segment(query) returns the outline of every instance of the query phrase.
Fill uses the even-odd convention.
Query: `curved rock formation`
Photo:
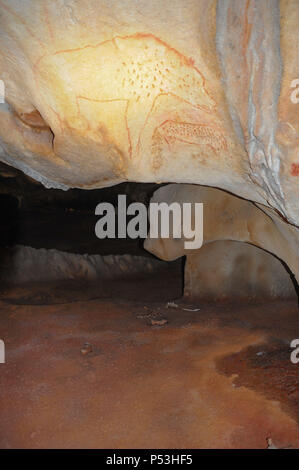
[[[288,272],[280,261],[269,253],[250,244],[233,241],[218,241],[209,243],[193,254],[186,256],[184,283],[184,296],[192,299],[209,300],[218,300],[255,299],[260,300],[297,298],[295,287]]]
[[[77,254],[69,253],[53,249],[37,249],[27,246],[18,245],[11,249],[8,254],[9,262],[6,266],[1,266],[0,273],[0,279],[11,284],[21,284],[33,282],[46,282],[71,280],[92,281],[114,280],[135,275],[150,274],[166,266],[159,260],[130,255],[108,255],[104,256],[100,255]]]
[[[172,184],[163,187],[155,192],[151,201],[157,203],[165,202],[169,205],[176,201],[182,204],[186,202],[200,202],[204,204],[203,231],[203,246],[215,245],[207,250],[205,246],[196,251],[186,249],[184,245],[186,238],[148,238],[143,245],[148,251],[165,260],[173,260],[185,255],[187,256],[186,274],[187,290],[192,295],[205,290],[204,286],[197,285],[191,286],[192,279],[199,279],[207,265],[208,252],[210,255],[211,268],[218,264],[218,285],[215,279],[215,287],[213,295],[217,297],[226,291],[221,289],[220,281],[224,279],[229,284],[226,290],[231,295],[230,283],[238,278],[242,285],[242,280],[247,279],[247,295],[251,296],[252,288],[249,284],[255,284],[258,291],[279,296],[285,288],[291,292],[292,288],[287,286],[286,276],[283,270],[278,275],[276,271],[279,266],[278,260],[269,260],[265,253],[260,253],[245,247],[239,248],[233,247],[227,261],[224,246],[220,248],[212,242],[223,241],[237,241],[256,246],[272,254],[287,265],[298,281],[299,277],[299,242],[298,229],[285,222],[273,211],[215,188],[202,187],[191,185],[176,185]],[[252,267],[248,261],[247,271],[243,271],[241,278],[237,274],[240,270],[238,254],[248,259],[251,255],[257,259],[251,259]],[[264,279],[257,271],[259,265],[267,274]],[[203,258],[204,264],[201,268],[196,265]],[[206,279],[208,292],[210,288],[208,279]],[[235,295],[239,295],[236,283],[236,291]],[[226,271],[222,271],[226,263]],[[277,286],[281,283],[281,291]],[[220,257],[218,261],[217,252]],[[254,279],[250,281],[252,275]]]

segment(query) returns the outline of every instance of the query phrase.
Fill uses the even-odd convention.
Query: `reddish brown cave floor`
[[[298,366],[294,365],[290,360],[290,356],[293,349],[287,346],[285,342],[281,342],[277,340],[270,340],[263,345],[254,345],[231,356],[225,356],[218,361],[218,370],[229,376],[235,374],[234,384],[236,387],[245,386],[262,393],[269,398],[280,401],[282,408],[292,415],[299,424],[299,375]]]
[[[139,292],[136,299],[99,299],[62,303],[61,294],[58,303],[46,305],[22,305],[22,299],[34,303],[35,291],[20,296],[17,289],[2,295],[0,302],[0,336],[6,343],[6,364],[0,364],[0,448],[267,448],[267,438],[271,438],[277,447],[299,447],[298,406],[298,387],[299,365],[289,363],[290,341],[299,337],[298,307],[293,303],[281,302],[231,305],[227,303],[196,303],[200,311],[192,312],[177,308],[166,308],[165,300],[142,300]],[[92,344],[92,352],[82,355],[81,350],[85,342]],[[151,323],[165,318],[168,322],[161,326]]]

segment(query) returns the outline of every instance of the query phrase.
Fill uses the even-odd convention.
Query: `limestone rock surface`
[[[79,0],[0,0],[0,78],[5,89],[5,102],[0,105],[0,159],[50,187],[65,189],[72,187],[91,189],[112,185],[125,181],[194,183],[222,188],[247,199],[272,207],[293,225],[299,224],[298,98],[296,88],[299,58],[296,49],[298,36],[299,4],[297,0],[141,0]]]

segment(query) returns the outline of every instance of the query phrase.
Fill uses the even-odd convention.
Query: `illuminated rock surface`
[[[164,260],[173,260],[185,255],[187,256],[186,277],[188,285],[187,290],[190,296],[198,296],[199,290],[204,296],[205,286],[199,286],[201,274],[204,278],[204,272],[210,269],[218,269],[218,283],[215,278],[214,293],[215,297],[220,296],[228,289],[228,294],[234,296],[242,296],[242,278],[247,280],[246,295],[250,296],[252,289],[250,285],[253,276],[253,283],[256,287],[256,293],[260,290],[266,297],[271,291],[274,296],[278,294],[280,282],[283,291],[287,277],[277,260],[270,260],[265,253],[254,252],[245,247],[239,249],[231,247],[231,254],[226,260],[225,249],[219,249],[214,243],[214,251],[210,243],[218,241],[232,241],[243,242],[259,247],[275,256],[286,264],[298,281],[299,277],[299,240],[297,228],[285,222],[271,210],[214,188],[202,187],[191,185],[179,185],[171,184],[158,189],[154,194],[150,202],[158,203],[165,202],[170,205],[174,202],[183,203],[203,202],[203,247],[198,250],[189,250],[185,248],[186,238],[149,238],[144,242],[144,247],[153,254]],[[212,291],[208,273],[206,277],[207,287],[207,293]],[[240,267],[243,250],[243,257],[247,258],[247,266]],[[221,290],[221,283],[226,277],[227,287]],[[235,294],[229,286],[235,281]],[[258,265],[265,270],[263,274],[258,272]],[[201,257],[203,258],[204,266],[199,267]],[[208,257],[209,250],[211,260],[209,266]],[[240,281],[239,290],[237,283],[238,276]],[[183,216],[181,220],[183,234]],[[191,283],[192,278],[198,282]],[[238,251],[241,258],[238,259]],[[264,273],[268,272],[269,276]]]
[[[297,0],[265,1],[210,0],[138,1],[129,0],[113,2],[92,0],[76,2],[72,0],[40,1],[0,0],[0,77],[5,84],[6,104],[0,105],[0,150],[1,160],[19,168],[48,187],[66,188],[71,187],[96,188],[115,184],[122,181],[157,181],[194,183],[220,187],[246,198],[275,208],[293,224],[298,224],[298,105],[291,101],[299,60],[296,56],[296,43],[299,9]]]

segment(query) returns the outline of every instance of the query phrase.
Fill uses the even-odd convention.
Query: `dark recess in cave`
[[[117,238],[99,240],[95,234],[95,225],[99,218],[95,213],[96,206],[101,202],[108,202],[117,207],[118,194],[125,194],[127,198],[127,205],[133,202],[148,203],[153,193],[160,186],[156,184],[123,183],[113,187],[94,190],[71,189],[67,191],[56,189],[47,189],[41,184],[26,176],[22,172],[0,163],[0,200],[2,220],[0,231],[0,265],[1,291],[6,293],[11,283],[4,280],[10,272],[14,275],[14,267],[15,247],[20,245],[37,249],[44,249],[81,255],[129,255],[143,257],[144,261],[156,258],[143,248],[144,239]],[[74,280],[60,281],[53,284],[51,298],[43,293],[40,286],[37,291],[28,297],[13,298],[13,303],[52,303],[69,300],[76,301],[86,296],[88,291],[88,298],[116,296],[123,298],[140,298],[145,299],[147,295],[158,300],[167,299],[171,296],[180,297],[183,291],[183,259],[172,262],[159,261],[161,267],[154,275],[144,274],[134,278],[123,279],[116,283],[101,279],[98,283]],[[117,265],[115,274],[117,277]]]
[[[143,256],[152,256],[143,249],[143,239],[133,240],[129,238],[100,240],[95,236],[94,227],[99,217],[94,214],[96,205],[101,202],[109,202],[116,206],[118,194],[127,194],[127,204],[134,202],[148,203],[152,194],[159,185],[155,184],[129,183],[124,183],[108,188],[92,190],[71,189],[67,191],[52,189],[47,189],[41,184],[34,182],[20,172],[1,163],[0,170],[0,202],[2,213],[2,217],[0,241],[1,246],[11,246],[16,244],[40,248],[55,249],[63,251],[81,254],[131,254]]]

